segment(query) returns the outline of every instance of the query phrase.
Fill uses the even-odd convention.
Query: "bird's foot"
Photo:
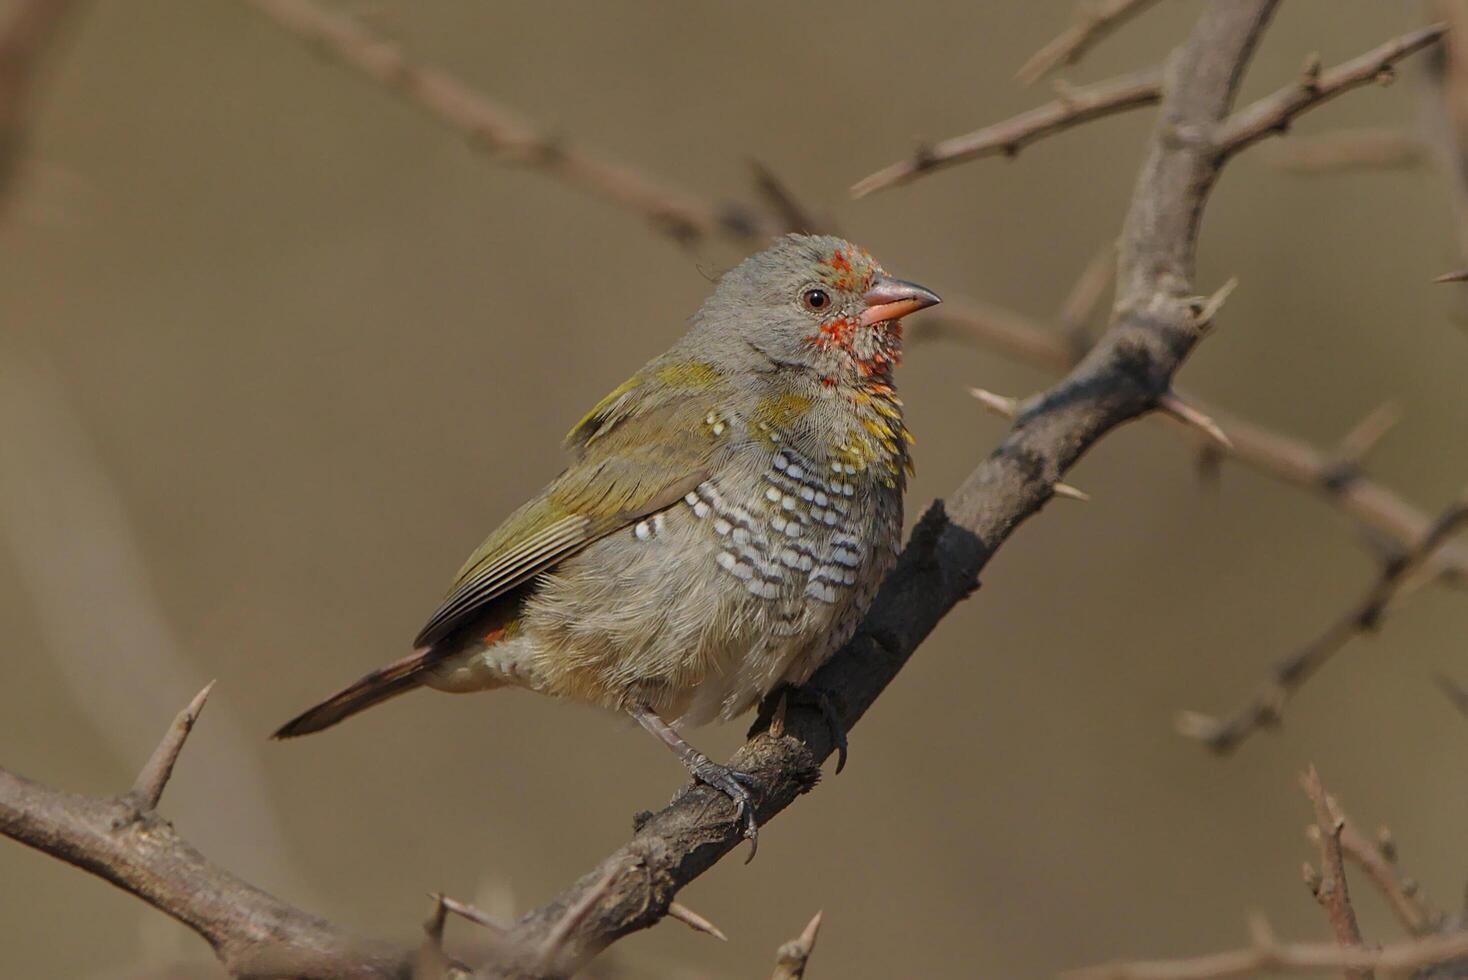
[[[742,837],[750,841],[751,847],[746,863],[752,860],[757,851],[758,835],[758,825],[754,811],[754,801],[750,790],[759,788],[755,779],[748,774],[703,757],[688,766],[695,779],[715,789],[729,797],[736,806],[736,821],[740,827]]]

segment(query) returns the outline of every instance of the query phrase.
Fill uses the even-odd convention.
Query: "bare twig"
[[[893,164],[858,181],[851,189],[852,196],[859,198],[880,190],[907,183],[925,174],[970,160],[997,155],[1012,156],[1029,143],[1091,120],[1156,103],[1161,97],[1161,69],[1152,68],[1080,88],[1067,89],[1056,100],[1002,122],[919,149],[910,159]]]
[[[1281,145],[1271,157],[1271,164],[1284,172],[1301,176],[1362,171],[1383,171],[1421,166],[1430,158],[1429,148],[1423,139],[1397,129],[1363,128],[1338,131],[1307,138],[1294,138]]]
[[[131,792],[142,809],[155,809],[170,778],[177,758],[195,723],[215,683],[211,680],[174,719],[163,739],[150,757],[137,778]]]
[[[1338,840],[1344,856],[1361,867],[1383,897],[1395,917],[1409,935],[1420,936],[1437,932],[1444,919],[1442,914],[1432,909],[1421,896],[1416,882],[1402,875],[1396,867],[1396,857],[1389,830],[1382,826],[1376,840],[1369,839],[1356,827],[1349,817],[1337,808],[1343,821]]]
[[[1091,47],[1126,20],[1142,12],[1157,0],[1089,0],[1078,5],[1072,25],[1033,54],[1017,72],[1015,77],[1024,84],[1031,84],[1052,70],[1078,62]]]
[[[800,936],[782,945],[777,953],[777,962],[770,980],[800,980],[804,977],[808,961],[813,950],[822,920],[822,913],[818,911],[809,922]]]
[[[394,43],[376,35],[356,20],[325,10],[312,0],[245,0],[285,30],[311,43],[313,49],[393,90],[440,121],[470,137],[472,146],[495,160],[536,169],[646,217],[658,229],[684,245],[720,235],[746,244],[779,233],[766,217],[752,209],[734,204],[719,206],[626,165],[612,163],[561,142],[442,69],[410,61]]]
[[[1407,56],[1436,42],[1446,31],[1446,24],[1436,24],[1404,35],[1377,47],[1350,61],[1324,71],[1307,67],[1299,81],[1259,100],[1229,117],[1220,127],[1214,139],[1219,151],[1230,156],[1268,135],[1285,132],[1297,116],[1351,89],[1374,82],[1390,82],[1392,66]]]
[[[1380,405],[1365,417],[1343,437],[1337,449],[1337,465],[1357,472],[1367,456],[1379,443],[1402,419],[1402,413],[1399,406],[1389,401]]]
[[[1273,667],[1270,677],[1244,706],[1223,720],[1193,712],[1185,712],[1178,717],[1177,728],[1182,734],[1198,739],[1217,752],[1229,752],[1257,729],[1278,723],[1287,699],[1354,636],[1375,629],[1393,600],[1409,580],[1409,574],[1424,566],[1468,518],[1468,497],[1449,506],[1434,520],[1411,549],[1387,562],[1369,589],[1348,610],[1311,641]]]
[[[1419,969],[1443,963],[1468,953],[1468,931],[1445,933],[1382,946],[1374,949],[1345,948],[1333,943],[1283,943],[1276,941],[1261,920],[1256,920],[1252,946],[1243,949],[1182,959],[1117,963],[1068,973],[1069,980],[1225,980],[1229,978],[1255,976],[1263,972],[1301,974],[1340,969],[1358,971],[1378,970],[1399,977]]]
[[[1324,790],[1317,772],[1313,766],[1302,776],[1302,785],[1314,808],[1314,837],[1321,853],[1321,871],[1315,875],[1308,875],[1314,896],[1324,910],[1338,944],[1344,948],[1362,948],[1363,941],[1349,894],[1340,839],[1345,822],[1334,802]],[[1347,970],[1347,976],[1357,980],[1372,980],[1372,971],[1368,969]]]

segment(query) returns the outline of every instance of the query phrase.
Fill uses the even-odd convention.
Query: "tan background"
[[[536,174],[497,167],[382,89],[319,59],[240,2],[135,0],[91,5],[50,73],[25,184],[0,235],[0,607],[0,763],[70,789],[107,792],[125,785],[172,714],[206,678],[220,681],[164,808],[201,847],[261,885],[365,931],[412,939],[432,888],[519,910],[544,900],[626,836],[632,812],[661,803],[680,785],[676,764],[642,734],[603,714],[520,695],[412,696],[309,741],[270,745],[263,735],[314,698],[403,650],[465,552],[559,466],[558,438],[587,406],[673,339],[736,249],[687,254],[631,216]],[[758,977],[816,908],[827,914],[812,977],[1035,976],[1120,955],[1185,953],[1240,943],[1246,909],[1265,910],[1282,934],[1323,939],[1324,922],[1298,879],[1307,809],[1294,774],[1312,760],[1362,823],[1390,820],[1429,896],[1452,905],[1463,889],[1468,725],[1430,685],[1437,668],[1467,679],[1462,594],[1425,594],[1374,640],[1354,645],[1291,706],[1286,728],[1221,761],[1171,733],[1174,711],[1232,707],[1272,660],[1325,624],[1373,575],[1352,527],[1318,501],[1230,465],[1218,494],[1199,489],[1189,453],[1160,425],[1111,437],[1073,475],[1096,501],[1052,506],[1018,534],[853,735],[851,766],[768,827],[756,862],[725,861],[684,896],[731,935],[725,946],[668,923],[615,948],[633,976]],[[568,138],[715,196],[748,196],[747,158],[765,160],[900,275],[1048,317],[1090,255],[1117,230],[1151,114],[1120,117],[857,204],[844,199],[849,183],[914,145],[1001,118],[1048,97],[1012,83],[1013,69],[1067,21],[1070,3],[468,3],[359,4],[380,29]],[[1187,385],[1227,408],[1327,444],[1387,396],[1400,399],[1408,419],[1373,459],[1381,478],[1434,509],[1464,484],[1467,341],[1434,274],[1460,265],[1444,182],[1432,171],[1301,180],[1276,173],[1259,150],[1232,165],[1205,222],[1201,284],[1242,278],[1217,330],[1184,371]],[[0,974],[82,978],[207,951],[194,938],[106,885],[10,843],[0,847]],[[947,341],[911,349],[900,379],[920,444],[911,512],[953,486],[1002,432],[964,393],[969,384],[1024,395],[1045,377]],[[1285,6],[1248,77],[1246,97],[1292,80],[1308,50],[1339,61],[1421,21],[1416,5],[1375,0],[1297,0]],[[1154,61],[1183,35],[1198,5],[1174,1],[1104,43],[1072,77],[1083,81]],[[1298,130],[1412,121],[1421,110],[1417,68],[1396,87],[1359,92],[1312,115]],[[1360,901],[1370,937],[1395,935],[1370,897]],[[716,755],[737,743],[738,725],[699,734]]]

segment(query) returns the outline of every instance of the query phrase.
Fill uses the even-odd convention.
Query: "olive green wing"
[[[592,437],[572,444],[580,457],[537,496],[511,515],[471,556],[460,571],[446,598],[415,639],[415,647],[429,647],[535,578],[592,543],[672,505],[709,476],[719,440],[704,422],[709,402],[706,394],[684,392],[682,397],[658,399],[659,404],[626,405],[630,389],[626,385],[616,393],[624,401],[608,419],[589,416],[576,429]]]

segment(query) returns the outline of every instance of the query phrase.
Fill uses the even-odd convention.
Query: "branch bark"
[[[851,192],[858,199],[876,191],[904,184],[931,172],[971,160],[998,155],[1013,156],[1029,143],[1091,120],[1156,103],[1161,97],[1161,70],[1153,68],[1140,71],[1081,88],[1065,89],[1056,100],[1014,117],[965,135],[950,138],[928,147],[922,147],[908,160],[895,163],[864,178],[852,187]]]
[[[207,941],[232,975],[244,978],[290,977],[308,980],[408,980],[411,951],[357,938],[327,921],[284,902],[211,863],[153,809],[207,691],[206,687],[169,730],[130,791],[111,797],[91,797],[52,790],[0,768],[0,833],[109,881],[192,929]]]

